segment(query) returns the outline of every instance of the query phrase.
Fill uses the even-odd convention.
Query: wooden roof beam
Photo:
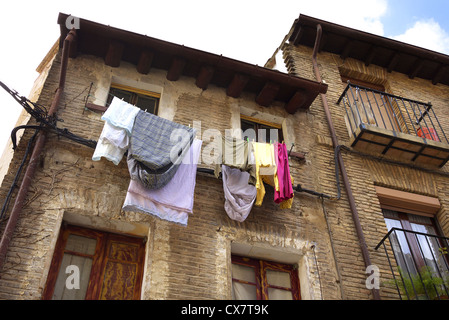
[[[290,114],[294,114],[298,109],[303,108],[308,99],[308,97],[305,91],[300,90],[296,92],[285,106],[285,110]]]
[[[180,77],[187,62],[183,59],[178,57],[175,57],[172,62],[167,73],[167,74],[166,78],[170,81],[177,81]]]
[[[409,73],[409,77],[410,79],[414,79],[422,68],[424,64],[424,60],[418,58],[411,69],[411,71]]]
[[[399,59],[400,55],[396,52],[395,52],[387,68],[387,70],[390,74],[396,66],[399,61]]]
[[[372,62],[374,58],[376,55],[377,51],[376,47],[372,46],[369,49],[368,54],[365,59],[365,66],[369,66]]]
[[[341,59],[345,60],[349,55],[354,45],[354,41],[348,41],[345,46],[340,56],[341,58]]]
[[[198,75],[196,79],[196,85],[203,90],[206,90],[214,74],[215,69],[209,66],[202,66]]]
[[[148,74],[151,68],[152,63],[154,55],[154,53],[148,50],[145,50],[141,52],[138,62],[137,67],[136,67],[138,72],[142,74]]]
[[[109,44],[107,52],[105,58],[105,64],[112,67],[118,67],[120,66],[120,62],[123,54],[124,49],[124,45],[120,42],[116,41],[111,41]]]
[[[440,65],[437,70],[433,79],[432,78],[432,82],[434,85],[438,84],[444,75],[448,70],[448,66],[446,65]]]
[[[226,94],[229,96],[236,98],[240,97],[241,94],[247,84],[249,80],[249,77],[242,74],[236,73],[233,78],[233,79],[227,88]]]
[[[267,82],[256,98],[256,101],[259,105],[267,107],[274,101],[281,87],[277,84],[272,82]]]

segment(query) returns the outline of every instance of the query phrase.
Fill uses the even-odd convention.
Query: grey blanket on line
[[[163,187],[169,182],[176,172],[185,155],[189,149],[195,137],[196,130],[174,122],[140,110],[136,117],[130,141],[127,161],[130,175],[132,180],[139,180],[146,187],[150,189],[158,189]],[[173,133],[175,138],[171,138]]]

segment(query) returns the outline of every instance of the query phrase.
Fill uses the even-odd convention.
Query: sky
[[[298,0],[161,0],[92,1],[17,0],[4,2],[0,13],[0,81],[24,96],[28,96],[37,76],[36,68],[59,36],[60,32],[57,20],[59,12],[67,14],[193,48],[262,66],[281,44],[296,19],[302,14],[411,44],[449,55],[449,1],[445,0]],[[10,137],[10,132],[14,127],[22,107],[5,91],[0,87],[0,107],[3,112],[0,118],[0,154]]]

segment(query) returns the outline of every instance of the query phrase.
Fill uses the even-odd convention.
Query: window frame
[[[109,90],[108,97],[106,103],[106,107],[108,107],[112,99],[113,95],[111,92],[115,89],[117,90],[124,91],[128,93],[130,93],[130,99],[129,103],[135,106],[140,95],[141,96],[142,96],[150,98],[154,98],[156,101],[155,109],[153,114],[156,115],[158,114],[161,95],[162,94],[150,91],[149,91],[128,86],[115,83],[112,83]]]
[[[236,264],[254,268],[255,274],[255,282],[253,283],[231,277],[231,282],[237,282],[247,284],[256,285],[256,290],[257,300],[269,300],[268,288],[272,288],[291,291],[293,300],[301,300],[299,276],[296,268],[292,265],[269,261],[239,256],[237,255],[231,255],[231,264]],[[268,284],[266,272],[268,270],[287,272],[290,274],[290,280],[291,288],[289,288]]]
[[[279,141],[278,142],[280,143],[284,141],[284,136],[283,132],[282,125],[262,120],[241,114],[240,117],[240,123],[243,135],[244,131],[242,128],[242,123],[245,122],[248,124],[252,125],[256,135],[256,142],[262,142],[260,141],[259,140],[259,129],[266,129],[261,127],[265,126],[263,127],[267,127],[270,129],[276,129],[278,132],[278,137]],[[271,141],[262,141],[268,143]]]
[[[412,223],[414,223],[428,226],[432,226],[435,230],[438,236],[439,236],[439,228],[434,218],[429,216],[421,215],[413,213],[409,213],[396,210],[386,209],[382,209],[382,210],[384,217],[388,219],[400,221],[402,226],[405,230],[413,231],[411,224]],[[412,221],[411,216],[421,216],[424,218],[430,219],[429,223],[420,223]],[[396,218],[393,214],[397,214]]]
[[[136,284],[133,295],[133,300],[140,300],[142,286],[145,255],[145,246],[142,238],[122,235],[71,225],[63,225],[60,231],[50,267],[45,287],[42,296],[42,300],[52,300],[57,279],[60,272],[64,272],[61,268],[63,257],[65,253],[83,257],[92,258],[92,266],[89,278],[88,286],[84,300],[98,300],[101,294],[102,284],[102,280],[105,274],[108,251],[111,248],[107,246],[112,242],[123,242],[129,244],[134,244],[138,245],[138,254],[139,260],[137,264],[136,279]],[[74,251],[66,250],[67,241],[70,235],[75,235],[97,240],[95,251],[94,255],[79,253]]]
[[[411,213],[404,212],[396,210],[382,209],[384,220],[386,219],[399,221],[403,230],[414,232],[413,228],[411,224],[412,223],[419,225],[428,226],[432,227],[435,232],[435,236],[442,236],[441,228],[439,226],[437,220],[433,217]],[[423,259],[421,255],[419,247],[418,240],[410,234],[406,233],[405,236],[409,248],[412,252],[415,262],[419,268],[426,266],[426,264]],[[413,221],[411,216],[420,216],[431,221],[428,223]],[[449,265],[449,260],[446,254],[444,258]],[[441,240],[437,240],[439,241],[441,246],[443,246]]]

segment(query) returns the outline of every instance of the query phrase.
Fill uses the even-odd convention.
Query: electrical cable
[[[29,141],[23,158],[14,178],[0,212],[0,221],[3,219],[8,208],[13,192],[16,187],[26,161],[31,150],[33,144],[39,131],[42,130],[53,132],[60,136],[65,137],[80,144],[87,146],[91,148],[96,148],[97,141],[85,139],[72,133],[66,128],[62,129],[57,127],[57,122],[63,122],[63,120],[59,119],[55,116],[48,116],[48,111],[44,106],[33,102],[24,97],[19,95],[17,91],[11,89],[2,82],[0,80],[0,86],[14,98],[36,121],[40,125],[22,125],[14,128],[11,133],[11,138],[13,145],[13,150],[17,149],[17,139],[16,135],[18,130],[25,129],[35,129],[35,132]]]
[[[17,91],[11,89],[2,82],[0,80],[0,86],[6,91],[41,125],[23,125],[14,128],[11,133],[11,138],[13,145],[13,150],[17,149],[17,140],[16,135],[18,130],[31,128],[37,131],[42,130],[53,132],[59,136],[62,136],[78,143],[94,149],[96,148],[97,142],[93,140],[89,140],[78,136],[72,133],[66,128],[61,129],[56,126],[57,122],[64,122],[56,116],[48,116],[48,111],[44,106],[33,102],[24,97],[19,95]],[[339,168],[337,159],[337,155],[341,146],[337,146],[334,156],[336,180],[338,193],[337,197],[332,196],[304,188],[299,184],[292,189],[299,193],[306,193],[321,198],[335,201],[341,199],[341,192],[339,176]],[[198,168],[198,172],[213,174],[213,170]],[[0,218],[3,213],[4,215],[5,208],[5,204],[0,214]],[[80,94],[70,101],[72,101],[79,97],[82,94]],[[9,201],[10,195],[8,195],[7,201]],[[12,189],[14,189],[14,182]],[[23,162],[21,166],[23,168]]]
[[[9,190],[1,211],[0,214],[0,221],[3,219],[9,205],[12,194],[14,190],[17,186],[18,181],[26,161],[31,150],[31,148],[39,131],[37,128],[34,134],[29,141],[23,158],[19,167],[17,171],[14,179]]]
[[[21,129],[31,128],[52,131],[58,135],[69,139],[78,143],[92,148],[96,147],[97,142],[93,140],[89,140],[78,136],[72,133],[68,129],[57,127],[57,122],[64,122],[56,116],[49,116],[46,108],[40,104],[34,103],[25,97],[19,95],[17,91],[11,89],[2,82],[0,80],[0,86],[12,96],[40,125],[38,126],[27,125],[23,126],[19,126],[13,129],[11,136],[13,143],[13,149],[16,149],[16,132]]]

